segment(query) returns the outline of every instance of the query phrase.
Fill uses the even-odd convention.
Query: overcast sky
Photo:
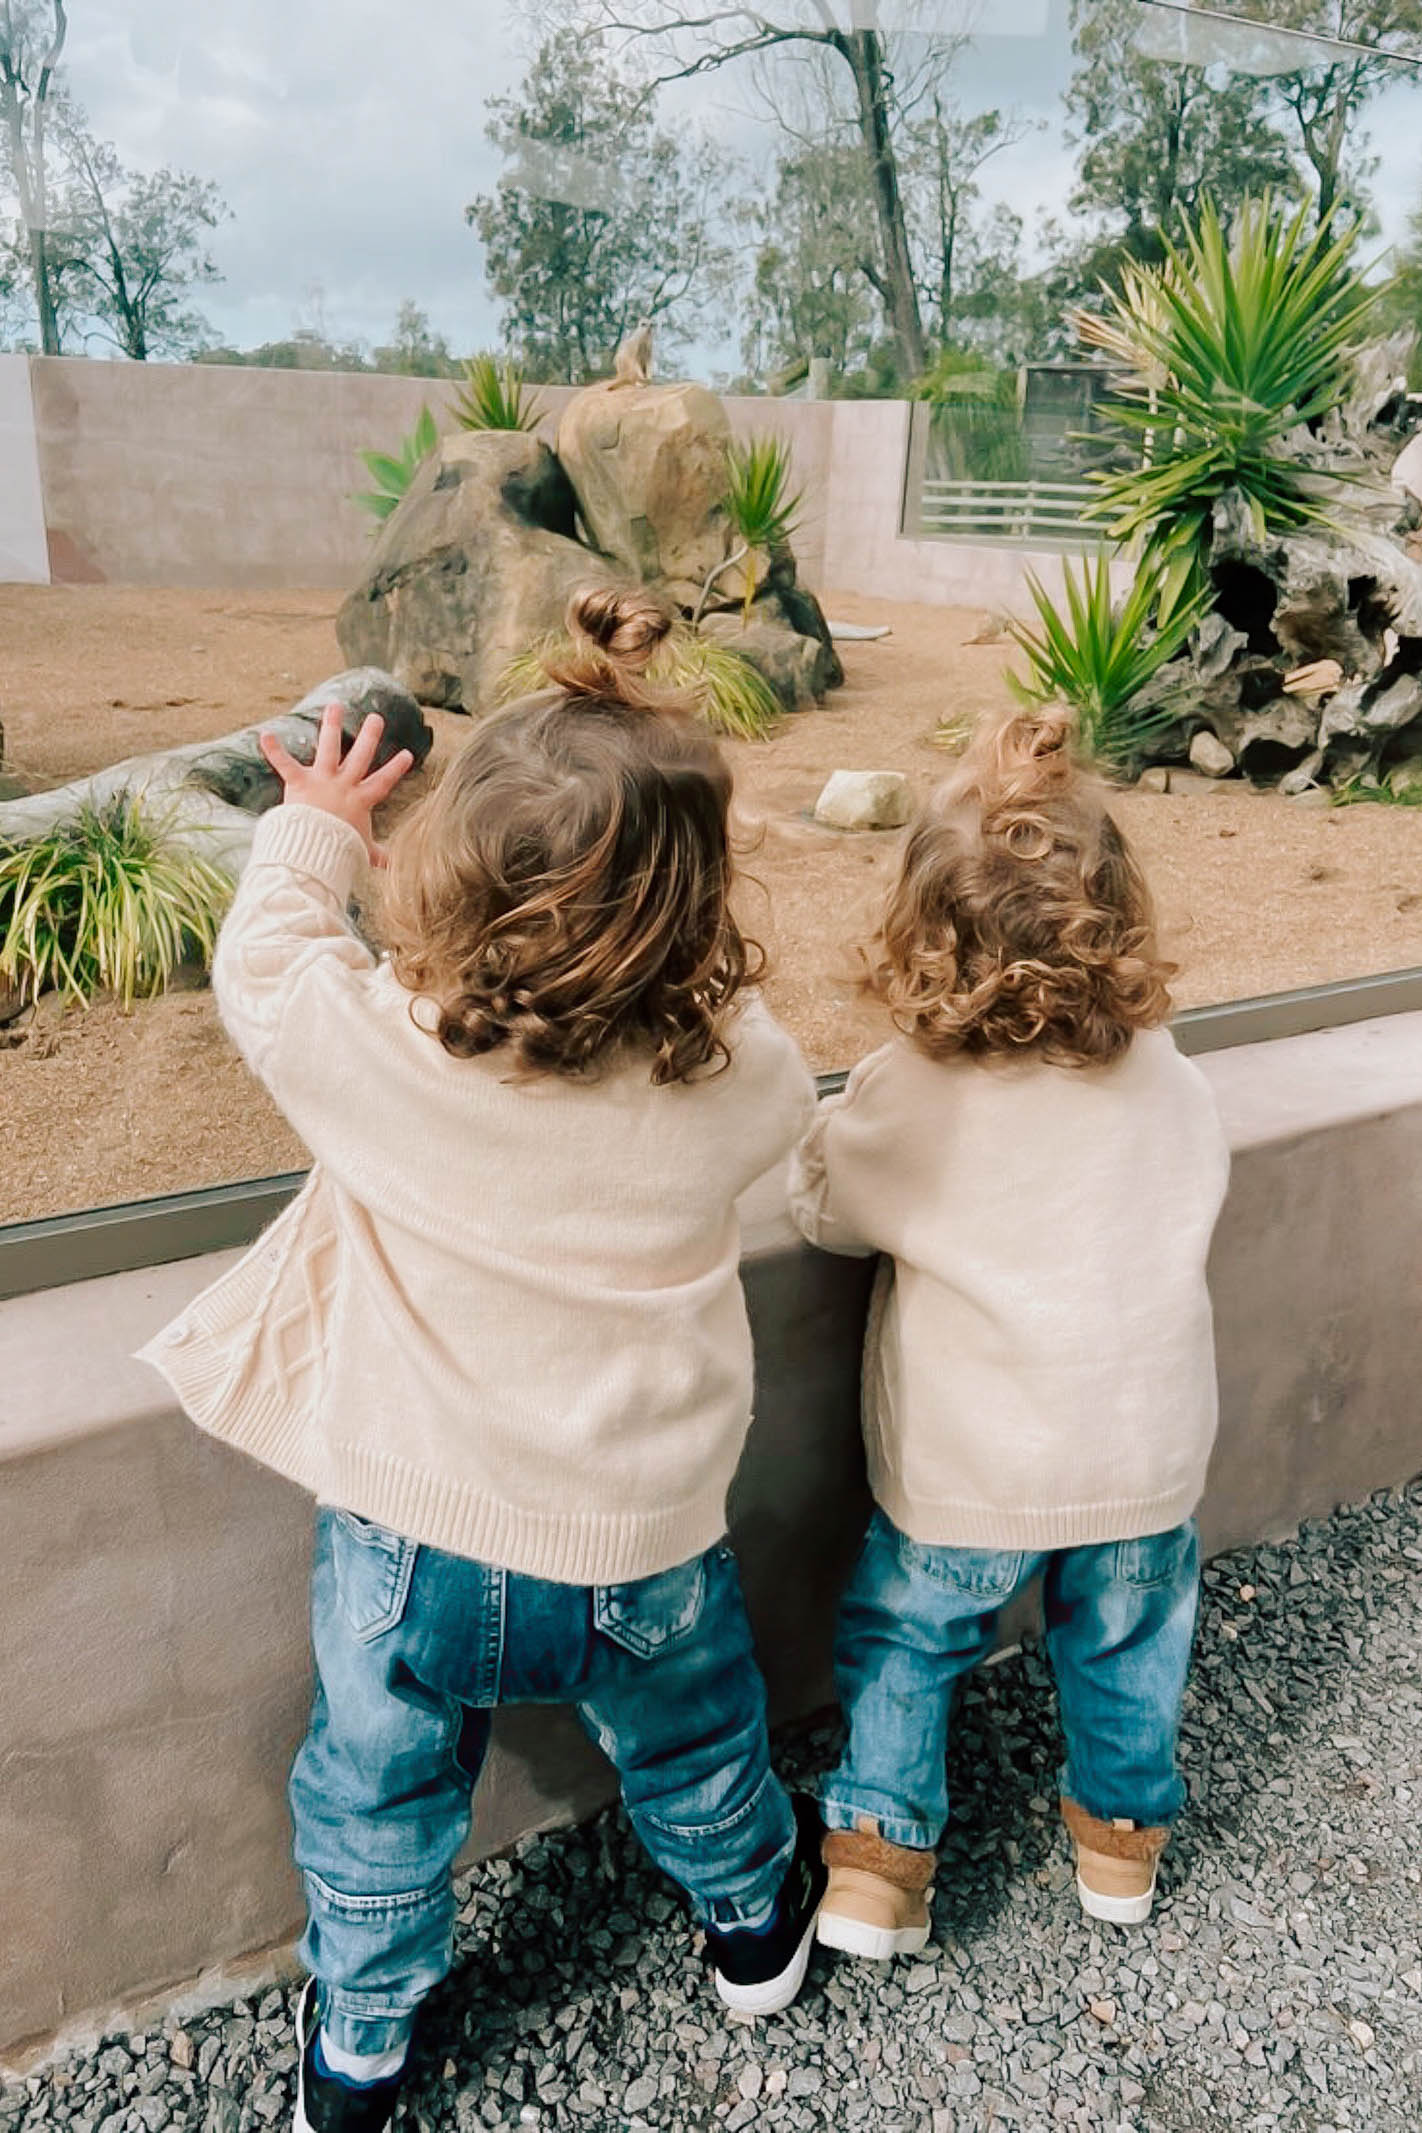
[[[286,336],[296,323],[321,323],[335,339],[384,340],[403,297],[413,297],[459,352],[495,343],[498,314],[485,293],[480,245],[463,218],[465,203],[497,180],[500,163],[483,136],[485,99],[516,84],[526,56],[527,30],[518,8],[489,0],[228,0],[219,8],[202,0],[70,0],[69,76],[94,125],[134,165],[172,164],[216,180],[232,212],[213,245],[226,282],[202,295],[203,308],[222,338],[242,347]],[[1061,93],[1071,69],[1064,0],[940,0],[943,8],[973,6],[1002,33],[984,37],[959,67],[959,90],[969,106],[1015,105],[1044,124],[991,167],[990,190],[1033,224],[1064,201],[1074,161],[1062,138]],[[1408,83],[1378,102],[1369,121],[1385,163],[1376,189],[1388,239],[1397,236],[1422,193],[1422,87]],[[752,154],[770,149],[771,126],[748,118],[748,83],[733,71],[695,87],[696,108],[703,124]]]

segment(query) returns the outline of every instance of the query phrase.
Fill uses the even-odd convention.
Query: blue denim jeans
[[[1043,1575],[1047,1649],[1056,1679],[1067,1752],[1060,1789],[1094,1817],[1168,1826],[1185,1798],[1174,1756],[1194,1630],[1200,1576],[1195,1521],[1146,1538],[1034,1554],[914,1544],[877,1511],[840,1609],[835,1672],[848,1727],[847,1748],[821,1803],[827,1827],[845,1829],[870,1816],[890,1842],[917,1848],[935,1847],[950,1813],[944,1763],[955,1684],[991,1649],[999,1610],[1030,1580]]]
[[[443,1553],[337,1511],[318,1512],[311,1610],[317,1681],[312,1721],[290,1778],[296,1858],[305,1878],[309,1922],[300,1953],[319,1983],[323,2026],[334,2045],[361,2054],[392,2051],[411,2034],[416,2007],[451,1967],[455,1908],[450,1869],[470,1829],[472,1791],[486,1753],[492,1708],[502,1703],[571,1703],[618,1770],[629,1818],[657,1864],[688,1893],[696,1917],[719,1925],[759,1925],[771,1915],[795,1846],[792,1807],[769,1766],[765,1703],[734,1557],[725,1545],[660,1575],[591,1589],[552,1583]]]

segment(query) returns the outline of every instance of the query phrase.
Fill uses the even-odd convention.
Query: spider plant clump
[[[376,485],[372,490],[356,494],[353,500],[382,523],[393,513],[406,494],[419,468],[437,445],[437,431],[433,415],[426,405],[413,428],[402,441],[395,455],[363,450],[359,455]]]
[[[1146,685],[1177,652],[1211,605],[1208,589],[1200,586],[1178,603],[1167,621],[1150,626],[1161,599],[1162,567],[1141,567],[1125,600],[1113,604],[1109,557],[1104,553],[1083,563],[1080,578],[1069,562],[1064,562],[1065,608],[1060,609],[1034,575],[1027,579],[1041,628],[1009,620],[1008,633],[1027,657],[1029,674],[1007,676],[1017,695],[1029,703],[1064,701],[1076,711],[1081,753],[1114,775],[1126,774],[1154,742],[1177,724],[1177,713],[1171,705],[1141,705],[1138,700]]]
[[[522,370],[509,359],[500,362],[487,353],[469,360],[464,367],[464,384],[453,394],[452,409],[457,426],[468,431],[494,431],[533,432],[538,426],[542,412],[535,395],[529,393]]]
[[[124,793],[100,808],[87,807],[33,841],[0,851],[0,983],[30,1002],[51,988],[87,1005],[99,991],[111,991],[126,1012],[136,999],[164,991],[179,963],[197,956],[207,968],[233,887],[229,877],[148,815],[139,799]]]
[[[781,705],[770,685],[756,668],[731,648],[686,628],[677,628],[658,650],[649,665],[649,676],[671,687],[688,691],[699,700],[703,717],[714,731],[734,738],[764,739],[780,719]],[[504,672],[499,693],[504,702],[549,686],[548,664],[570,656],[572,643],[564,636],[554,633],[515,659]]]
[[[1229,236],[1211,203],[1158,269],[1132,267],[1102,318],[1078,315],[1078,333],[1125,367],[1118,395],[1100,406],[1100,431],[1131,449],[1135,466],[1095,477],[1100,493],[1090,509],[1115,541],[1143,543],[1146,565],[1160,573],[1160,614],[1163,622],[1204,578],[1216,505],[1229,490],[1242,494],[1257,537],[1333,526],[1350,476],[1309,465],[1300,433],[1347,400],[1358,350],[1387,289],[1368,286],[1353,263],[1357,228],[1311,227],[1309,205],[1289,215],[1267,196],[1245,202]]]

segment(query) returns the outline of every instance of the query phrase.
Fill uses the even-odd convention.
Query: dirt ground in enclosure
[[[992,637],[983,612],[902,606],[835,593],[824,602],[832,617],[891,625],[888,639],[843,647],[848,683],[821,708],[786,721],[767,744],[731,743],[744,841],[742,918],[772,954],[771,1000],[818,1070],[846,1065],[883,1037],[883,1023],[849,983],[845,945],[868,928],[902,836],[847,836],[817,828],[807,817],[826,775],[835,767],[900,769],[925,793],[948,762],[931,738],[938,722],[1002,703],[1009,647]],[[0,774],[56,783],[130,754],[222,733],[288,706],[340,665],[331,592],[232,592],[0,586],[0,717],[6,744]],[[1121,793],[1117,817],[1139,850],[1158,898],[1182,1007],[1422,963],[1422,811],[1363,806],[1333,811],[1195,780],[1186,794]],[[105,1002],[84,1013],[47,1014],[0,1051],[0,1222],[299,1167],[305,1152],[231,1051],[206,992],[177,993],[123,1016]],[[467,719],[436,711],[437,745],[412,797],[470,731]]]

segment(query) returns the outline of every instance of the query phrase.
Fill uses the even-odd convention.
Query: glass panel
[[[728,653],[749,649],[735,536],[684,460],[653,451],[657,423],[712,444],[774,436],[788,448],[795,565],[751,551],[751,622],[781,629],[758,653],[796,709],[763,738],[730,738],[747,854],[744,912],[774,953],[770,994],[821,1069],[846,1066],[886,1025],[844,972],[902,849],[900,832],[837,832],[811,819],[831,771],[896,769],[921,799],[975,716],[1003,704],[1027,665],[1003,618],[1032,619],[1031,571],[1060,604],[1062,560],[1130,588],[1133,554],[1096,512],[1100,478],[1162,467],[1184,435],[1176,410],[1142,438],[1112,416],[1133,373],[1109,292],[1156,273],[1214,200],[1232,242],[1262,196],[1359,226],[1356,266],[1372,286],[1401,270],[1370,323],[1360,391],[1293,409],[1267,449],[1369,476],[1338,499],[1363,530],[1321,599],[1261,574],[1244,538],[1222,563],[1170,759],[1116,801],[1156,887],[1185,1005],[1422,964],[1422,812],[1399,803],[1422,788],[1422,509],[1386,489],[1420,427],[1422,260],[1416,156],[1422,0],[1189,7],[1166,0],[766,0],[759,9],[645,0],[554,0],[473,11],[433,0],[393,39],[385,16],[323,0],[231,0],[218,29],[197,9],[11,0],[0,24],[0,572],[0,843],[28,844],[51,797],[123,761],[248,731],[241,774],[222,773],[246,825],[214,813],[203,850],[223,858],[269,799],[248,730],[353,664],[389,665],[422,699],[433,751],[400,803],[426,789],[546,630],[595,545],[651,578]],[[23,956],[0,983],[0,1221],[299,1168],[305,1153],[223,1035],[194,942],[160,998],[67,1007],[51,987],[31,1006]],[[443,579],[438,540],[398,550],[431,455],[419,419],[429,408],[443,455],[491,453],[459,425],[511,417],[498,371],[460,404],[466,357],[512,358],[565,470],[461,529]],[[589,387],[630,438],[610,502],[593,497],[566,410]],[[491,557],[525,556],[533,540],[561,559],[546,591],[516,599]],[[1327,732],[1324,785],[1296,800],[1278,790]],[[720,395],[672,419],[667,391],[690,380]],[[1250,395],[1221,372],[1206,391],[1220,420]],[[195,802],[165,771],[162,807]],[[0,932],[13,949],[21,921],[0,901]],[[56,938],[73,965],[73,913]]]

